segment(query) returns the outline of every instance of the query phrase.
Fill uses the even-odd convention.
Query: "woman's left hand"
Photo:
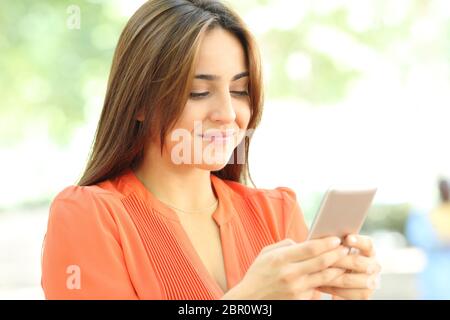
[[[375,289],[379,288],[381,266],[377,261],[375,257],[375,252],[371,238],[366,236],[358,235],[350,235],[345,238],[343,245],[357,249],[355,254],[349,254],[337,262],[332,267],[342,268],[348,271],[332,281],[325,287],[316,288],[321,292],[331,294],[334,300],[343,299],[369,299],[372,295]]]

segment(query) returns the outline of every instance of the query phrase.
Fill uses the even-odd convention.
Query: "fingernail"
[[[367,274],[371,274],[375,273],[377,268],[376,269],[376,265],[372,264],[373,265],[369,265],[366,272]]]
[[[351,243],[355,244],[357,241],[356,237],[351,235],[351,236],[348,237],[348,241]]]
[[[342,249],[342,255],[347,255],[349,252],[349,248],[348,247],[344,247],[346,248]]]
[[[367,281],[367,288],[371,289],[375,289],[376,283],[375,277],[369,277]]]
[[[341,239],[339,238],[333,238],[332,241],[331,240],[333,246],[337,246],[341,243]]]
[[[377,276],[373,276],[368,278],[367,285],[368,288],[374,290],[372,289],[377,289],[381,286],[380,285],[381,280],[379,275]]]

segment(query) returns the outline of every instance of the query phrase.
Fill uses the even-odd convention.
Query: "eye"
[[[205,92],[197,93],[191,92],[190,95],[191,98],[196,99],[194,98],[199,98],[207,96],[209,93],[210,92]]]
[[[233,93],[238,95],[239,96],[247,96],[250,94],[246,91],[230,91]]]
[[[208,96],[209,92],[198,92],[200,93],[191,92],[190,94],[190,98],[195,99],[196,99]],[[246,91],[230,91],[230,92],[239,96],[247,96],[250,94]]]

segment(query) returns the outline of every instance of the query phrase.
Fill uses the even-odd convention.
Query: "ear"
[[[139,112],[136,118],[136,120],[141,121],[141,122],[144,121],[144,117],[145,119],[143,112],[141,112],[143,111]]]

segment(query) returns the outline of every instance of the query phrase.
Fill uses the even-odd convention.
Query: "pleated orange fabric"
[[[129,168],[119,177],[91,186],[70,186],[61,191],[51,203],[47,232],[43,244],[41,284],[47,299],[188,299],[192,300],[219,299],[225,294],[206,268],[196,251],[175,212],[156,198],[141,182]],[[249,267],[263,247],[286,238],[301,242],[305,240],[307,233],[304,217],[293,190],[286,187],[271,189],[253,189],[236,182],[220,179],[211,173],[211,182],[219,201],[218,207],[211,217],[219,227],[228,289],[234,287],[243,277]]]

